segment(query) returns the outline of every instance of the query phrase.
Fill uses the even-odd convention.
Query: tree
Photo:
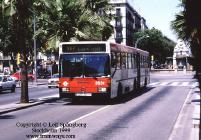
[[[17,53],[12,53],[15,52],[15,40],[14,36],[15,36],[13,21],[11,18],[5,17],[4,16],[2,10],[3,10],[2,7],[1,2],[0,7],[0,12],[1,10],[0,15],[0,52],[4,52],[2,53],[6,56],[10,56],[11,57],[11,61],[14,67],[14,71],[17,66],[15,60],[14,62],[14,58],[16,54]]]
[[[175,44],[175,43],[166,37],[162,35],[161,31],[158,30],[154,28],[150,29],[149,29],[142,31],[141,31],[134,33],[134,41],[136,42],[137,39],[144,36],[149,36],[149,37],[142,40],[138,43],[138,48],[148,51],[150,54],[150,56],[153,55],[155,60],[158,60],[160,64],[161,64],[165,63],[166,57],[173,56],[173,51]]]
[[[29,102],[28,89],[27,67],[28,57],[32,50],[31,44],[32,36],[33,36],[30,28],[31,22],[31,18],[32,12],[31,14],[30,10],[32,6],[32,1],[22,0],[2,0],[1,3],[1,18],[2,24],[4,24],[5,25],[0,28],[3,28],[5,32],[1,32],[1,37],[3,42],[3,51],[6,52],[10,51],[10,52],[15,54],[20,53],[21,55],[21,103],[25,103]]]

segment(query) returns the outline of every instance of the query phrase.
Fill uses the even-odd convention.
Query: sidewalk
[[[55,96],[47,96],[36,99],[33,99],[28,102],[30,103],[20,103],[16,102],[18,103],[15,102],[4,105],[1,105],[0,108],[0,115],[3,114],[8,113],[10,112],[19,110],[34,106],[42,104],[46,102],[47,101],[52,99],[53,100],[56,98],[58,98],[58,95],[53,95]]]
[[[193,109],[192,120],[192,127],[191,136],[191,140],[199,140],[199,133],[200,117],[200,100],[201,102],[200,97],[200,90],[198,86],[199,85],[195,85],[193,88],[193,91],[191,103],[193,105],[194,111]]]

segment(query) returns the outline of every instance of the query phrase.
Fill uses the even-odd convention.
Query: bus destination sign
[[[63,43],[62,48],[63,53],[78,52],[105,52],[106,50],[106,45],[104,44],[64,44]]]

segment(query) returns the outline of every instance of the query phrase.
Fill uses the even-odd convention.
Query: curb
[[[9,109],[5,109],[2,111],[0,111],[0,115],[8,113],[15,111],[24,109],[34,106],[39,105],[44,103],[46,101],[41,101],[43,102],[29,103],[19,104],[15,103],[16,106]]]
[[[8,113],[15,111],[24,109],[35,106],[43,104],[48,101],[50,101],[58,99],[56,96],[46,96],[48,97],[44,97],[40,99],[32,99],[28,102],[30,103],[13,103],[4,105],[0,107],[0,115]],[[39,101],[34,101],[34,100],[38,100]],[[5,108],[3,107],[6,106]]]
[[[200,121],[200,90],[198,84],[194,86],[193,89],[194,93],[193,91],[194,94],[192,99],[191,102],[193,105],[194,110],[192,116],[192,125],[191,136],[191,140],[199,140],[199,133],[200,129],[199,131]]]

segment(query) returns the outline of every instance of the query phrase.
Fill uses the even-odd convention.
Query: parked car
[[[21,76],[20,72],[17,72],[11,75],[11,76],[15,78],[16,81],[20,81],[21,80]],[[33,74],[28,74],[28,79],[29,81],[33,81],[35,79]]]
[[[49,79],[48,80],[48,88],[54,87],[58,87],[59,78],[59,74],[53,74],[51,78]]]
[[[16,85],[15,78],[14,80],[11,76],[7,75],[0,75],[0,92],[6,90],[11,90],[11,92],[15,92]]]

